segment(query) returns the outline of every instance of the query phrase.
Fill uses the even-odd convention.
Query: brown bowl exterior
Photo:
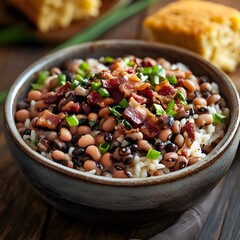
[[[240,115],[239,110],[239,97],[236,89],[229,78],[215,67],[191,52],[176,47],[165,45],[133,40],[107,40],[87,43],[60,50],[41,59],[28,68],[15,82],[9,92],[5,106],[5,119],[6,123],[5,134],[9,148],[16,162],[28,181],[43,199],[58,209],[82,219],[101,223],[132,224],[144,224],[158,221],[161,216],[182,211],[193,205],[213,189],[229,168],[236,153],[240,137],[239,124]],[[69,58],[84,58],[106,56],[122,56],[131,54],[141,57],[163,57],[172,62],[181,62],[189,66],[195,75],[206,75],[219,85],[221,93],[226,100],[231,112],[231,120],[227,131],[223,139],[211,153],[201,161],[185,169],[162,176],[143,179],[113,179],[90,175],[67,168],[45,158],[28,147],[23,141],[16,128],[14,121],[14,117],[17,101],[25,96],[33,79],[34,73],[46,68],[60,65]]]

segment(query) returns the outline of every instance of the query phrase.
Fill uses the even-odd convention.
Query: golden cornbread
[[[146,18],[143,23],[149,34],[151,39],[161,42],[177,45],[191,50],[199,54],[207,60],[211,61],[215,65],[223,70],[231,72],[235,70],[237,65],[240,61],[240,13],[238,10],[222,5],[210,2],[202,1],[190,1],[180,1],[172,3],[161,9],[153,15]]]
[[[69,26],[72,21],[96,16],[99,14],[99,9],[101,4],[101,0],[67,0],[69,1],[61,0],[9,0],[10,3],[21,11],[37,26],[40,31],[45,32],[50,30]]]

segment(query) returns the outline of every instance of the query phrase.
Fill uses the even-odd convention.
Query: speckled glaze
[[[7,142],[14,159],[30,184],[43,199],[58,209],[82,219],[102,223],[133,224],[144,224],[158,221],[161,216],[182,211],[194,204],[212,190],[229,168],[237,150],[240,137],[239,124],[240,119],[239,106],[239,97],[236,89],[230,79],[222,72],[196,55],[185,50],[171,46],[140,41],[122,40],[108,40],[104,41],[92,42],[75,46],[55,52],[41,59],[32,65],[20,75],[11,88],[8,94],[5,106],[5,120],[6,124],[5,133]],[[172,62],[181,62],[189,66],[195,75],[206,75],[219,84],[221,93],[226,100],[231,112],[231,121],[225,136],[213,151],[203,160],[187,168],[162,176],[143,179],[113,179],[89,175],[76,170],[67,168],[43,157],[31,149],[25,144],[17,130],[14,121],[14,117],[17,101],[25,96],[33,79],[33,74],[45,68],[60,65],[67,59],[76,57],[81,58],[98,57],[107,55],[114,56],[120,56],[130,54],[140,57],[150,56],[154,58],[162,56]]]

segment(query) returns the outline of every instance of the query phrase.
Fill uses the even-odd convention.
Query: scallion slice
[[[177,115],[177,112],[173,110],[169,110],[171,111],[167,112],[167,115],[174,117]]]
[[[71,88],[70,86],[71,90],[73,90],[80,84],[79,81],[75,80],[73,80],[71,84]]]
[[[152,67],[152,74],[158,75],[160,71],[162,68],[162,66],[160,65],[156,65]]]
[[[101,82],[99,81],[95,82],[92,82],[91,84],[91,88],[92,90],[96,90],[97,91],[101,86]]]
[[[176,82],[178,82],[176,77],[174,76],[169,76],[167,79],[171,85],[174,85],[178,83]]]
[[[120,101],[119,106],[120,104],[123,108],[127,108],[129,104],[127,100],[124,98]]]
[[[134,128],[132,126],[127,120],[123,119],[122,122],[124,126],[130,129]]]
[[[110,112],[114,115],[119,118],[122,117],[121,113],[116,110],[116,108],[119,108],[119,106],[115,106],[113,107],[109,107]]]
[[[114,58],[109,56],[105,56],[104,58],[104,62],[107,63],[113,63],[114,62]]]
[[[79,121],[76,116],[77,115],[70,115],[72,116],[67,116],[66,119],[67,122],[70,127],[77,126],[78,126],[79,122]]]
[[[164,110],[160,104],[153,104],[155,108],[156,111],[156,115],[160,115],[161,116],[164,112]]]
[[[150,80],[151,85],[156,86],[154,85],[158,85],[160,81],[159,80],[159,76],[157,75],[151,75]]]
[[[98,93],[102,96],[100,97],[106,98],[110,96],[109,92],[104,88],[102,87],[98,89]]]
[[[153,149],[149,149],[147,154],[146,157],[147,158],[154,160],[158,159],[160,156],[161,154],[162,153]]]
[[[99,145],[99,149],[102,154],[105,154],[108,150],[110,147],[110,145],[106,142],[104,142]]]
[[[90,121],[89,119],[89,123],[90,127],[93,127],[97,122],[91,119]]]
[[[83,70],[85,72],[90,70],[90,67],[88,63],[84,61],[79,65],[79,69]]]
[[[58,81],[57,82],[58,86],[62,86],[66,84],[66,75],[64,74],[59,74],[58,77]]]
[[[31,84],[32,89],[40,89],[41,87],[42,86],[49,75],[50,74],[49,71],[45,70],[43,71],[41,71],[38,75],[36,82],[36,83]]]
[[[152,68],[150,67],[144,67],[143,70],[143,74],[146,75],[150,75],[152,72]]]
[[[186,104],[187,106],[187,102],[185,98],[184,97],[183,93],[180,91],[178,91],[176,95],[179,100],[179,102],[185,106]]]
[[[175,103],[173,99],[171,99],[170,102],[169,102],[166,110],[167,114],[173,109]]]
[[[216,113],[217,114],[213,114],[213,124],[218,124],[225,123],[228,118],[229,117],[227,117],[224,115]]]

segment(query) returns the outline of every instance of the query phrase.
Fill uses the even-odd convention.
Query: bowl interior
[[[134,185],[143,184],[156,184],[161,182],[170,181],[180,178],[198,171],[202,168],[206,167],[212,162],[216,161],[218,155],[223,149],[227,147],[238,130],[239,122],[239,99],[237,91],[235,87],[228,76],[198,56],[186,50],[180,48],[167,45],[134,40],[107,40],[105,41],[91,42],[60,50],[50,54],[33,64],[21,74],[12,86],[8,94],[5,106],[5,119],[8,130],[11,136],[21,149],[29,155],[36,161],[62,173],[83,179],[106,184]],[[224,97],[231,112],[231,120],[226,133],[224,137],[221,141],[211,153],[201,161],[184,169],[161,176],[152,178],[140,179],[117,179],[106,178],[79,172],[79,171],[65,167],[45,158],[28,147],[22,139],[16,128],[14,121],[14,116],[17,102],[25,97],[34,78],[35,73],[42,70],[61,65],[68,59],[75,58],[98,58],[102,56],[113,56],[113,57],[129,55],[130,54],[139,57],[149,57],[156,58],[161,57],[165,58],[172,63],[180,62],[188,66],[193,73],[198,76],[207,75],[211,81],[216,82],[219,86],[221,94]]]

